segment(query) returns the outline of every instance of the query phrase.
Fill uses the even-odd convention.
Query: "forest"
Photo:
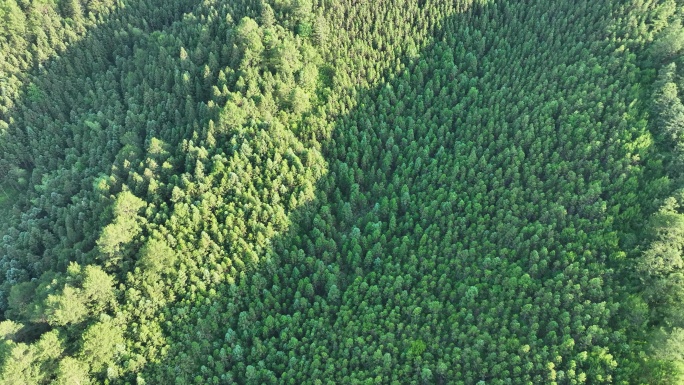
[[[360,384],[617,384],[672,385],[684,383],[684,90],[684,2],[680,0],[232,0],[0,0],[0,385],[67,384]]]

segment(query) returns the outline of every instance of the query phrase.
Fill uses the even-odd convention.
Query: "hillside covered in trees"
[[[37,384],[676,384],[684,382],[684,6],[680,0],[384,0],[363,2],[348,0],[1,0],[0,5],[0,385]]]

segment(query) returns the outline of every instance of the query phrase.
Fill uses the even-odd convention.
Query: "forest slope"
[[[1,167],[8,184],[23,193],[2,224],[2,265],[0,382],[9,384],[87,381],[119,383],[458,383],[651,383],[675,381],[678,291],[669,290],[669,304],[659,303],[651,287],[673,287],[682,265],[655,270],[664,244],[682,252],[658,223],[677,224],[677,205],[667,203],[651,221],[654,235],[642,235],[644,218],[677,188],[677,122],[679,43],[676,2],[465,1],[385,2],[245,2],[128,1],[43,68],[32,69],[7,114]],[[649,115],[652,81],[658,103]]]

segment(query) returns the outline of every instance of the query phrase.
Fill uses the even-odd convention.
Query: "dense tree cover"
[[[684,213],[680,170],[684,123],[681,7],[674,1],[420,1],[388,0],[372,2],[289,0],[259,1],[82,1],[32,2],[12,0],[1,5],[3,64],[11,75],[3,87],[0,174],[16,203],[1,203],[0,278],[0,384],[84,383],[370,383],[529,384],[674,383],[681,368]]]
[[[71,44],[81,39],[85,34],[88,28],[96,25],[120,4],[113,0],[96,0],[92,1],[70,0],[41,0],[37,1],[17,0],[4,0],[0,6],[0,21],[3,27],[0,31],[0,50],[3,54],[0,58],[0,129],[6,129],[10,122],[10,112],[19,93],[22,84],[30,84],[29,69],[35,66],[41,67],[47,59],[63,51]],[[29,86],[24,89],[25,97],[40,97],[39,90]]]
[[[88,30],[102,23],[105,18],[121,4],[112,0],[96,0],[84,2],[77,0],[44,1],[6,0],[0,4],[0,58],[0,135],[12,137],[8,128],[14,121],[13,110],[17,101],[21,104],[21,98],[38,100],[44,97],[44,93],[35,85],[31,83],[31,68],[43,68],[43,64],[49,59],[65,51],[68,46],[84,38]],[[17,184],[24,185],[26,181],[26,170],[20,166],[16,158],[4,157],[0,162],[0,209],[6,208],[7,202],[15,199]],[[6,151],[7,140],[2,139],[0,150]]]
[[[684,185],[682,170],[684,158],[684,107],[681,94],[684,45],[684,29],[681,24],[684,13],[681,7],[669,10],[664,16],[668,21],[667,26],[656,34],[648,56],[648,65],[651,75],[655,75],[655,80],[650,88],[651,96],[648,107],[651,114],[650,127],[659,151],[654,163],[662,170],[662,183],[670,188],[660,192],[661,198],[655,201],[660,206],[649,219],[644,229],[641,256],[635,260],[635,271],[639,274],[640,295],[633,298],[637,316],[641,322],[648,322],[648,339],[651,361],[655,362],[656,370],[666,375],[673,372],[675,381],[684,381],[684,357],[682,347],[682,334],[684,327],[681,320],[684,309],[684,264],[682,259],[683,247],[684,216],[680,206],[683,201]]]

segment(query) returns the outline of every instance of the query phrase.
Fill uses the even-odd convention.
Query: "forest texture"
[[[684,139],[682,2],[649,0],[595,1],[428,0],[418,1],[270,0],[164,0],[5,0],[0,11],[0,384],[604,384],[678,384],[684,379],[684,183],[682,174]]]

